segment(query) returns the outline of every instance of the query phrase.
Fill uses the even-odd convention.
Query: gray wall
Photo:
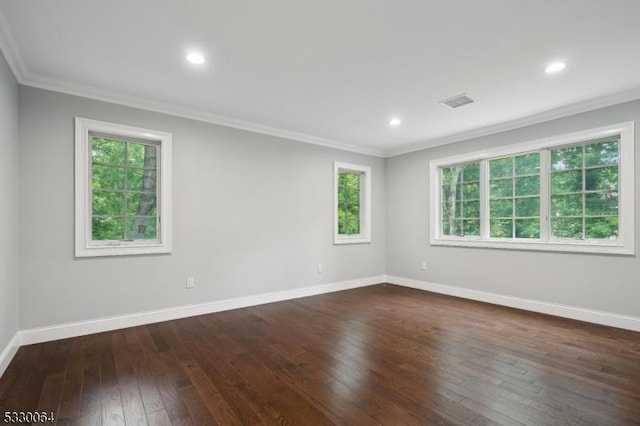
[[[18,257],[19,242],[18,235],[18,167],[19,149],[18,126],[18,85],[1,52],[0,54],[0,223],[2,227],[0,234],[0,353],[5,348],[19,327],[19,280]]]
[[[537,300],[640,317],[640,262],[637,257],[578,254],[429,246],[429,160],[566,133],[634,120],[640,124],[640,100],[507,132],[408,154],[387,159],[387,274],[400,277]],[[636,152],[636,212],[640,211],[640,172],[638,168],[640,129],[636,128],[635,140]],[[428,262],[428,270],[423,272],[419,268],[422,261]],[[636,233],[636,247],[640,247],[640,233]]]
[[[293,141],[27,87],[20,87],[20,119],[21,153],[20,157],[21,275],[21,329],[259,294],[385,274],[385,165],[383,159]],[[73,259],[74,155],[73,124],[76,116],[171,132],[173,136],[173,253],[169,255]],[[333,163],[334,159],[372,166],[373,183],[373,223],[371,244],[333,246]],[[195,290],[185,290],[186,276],[196,277]],[[315,272],[318,262],[324,265],[324,274]]]

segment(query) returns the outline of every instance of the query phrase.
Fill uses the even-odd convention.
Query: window
[[[76,257],[166,253],[171,252],[170,213],[171,185],[170,176],[171,134],[81,118],[75,119],[76,178]]]
[[[431,161],[430,165],[431,187],[431,244],[545,250],[634,254],[634,138],[633,123],[625,123],[461,156]]]
[[[371,184],[371,176],[370,167],[339,162],[335,162],[334,167],[335,176],[334,201],[335,208],[334,219],[334,244],[367,243],[371,241],[370,233],[371,223],[371,202],[370,198]]]
[[[468,164],[442,168],[442,234],[452,236],[480,236],[480,166],[478,162]]]
[[[528,154],[511,156],[489,160],[489,235],[493,238],[531,238],[536,239],[540,237],[540,153],[530,153]]]

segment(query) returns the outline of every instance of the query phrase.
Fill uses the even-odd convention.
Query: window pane
[[[478,201],[467,201],[463,203],[463,216],[466,218],[479,218],[480,214],[480,202]]]
[[[517,196],[538,195],[540,191],[540,176],[529,176],[527,177],[519,177],[515,179],[515,195]]]
[[[551,190],[552,194],[569,193],[582,191],[582,170],[575,170],[577,171],[555,172],[551,173]]]
[[[490,200],[490,214],[491,218],[509,217],[513,217],[513,203],[512,199],[507,199],[503,200]]]
[[[585,195],[585,212],[587,216],[595,216],[618,215],[618,194],[615,192],[603,192],[601,193],[589,193]]]
[[[94,136],[92,139],[92,161],[102,163],[117,165],[124,165],[125,155],[125,142],[101,137]]]
[[[460,171],[461,171],[459,167],[449,167],[451,168],[446,168],[442,169],[442,173],[443,183],[444,186],[449,186],[457,184]]]
[[[134,217],[127,219],[127,232],[125,238],[128,239],[157,239],[157,217]]]
[[[456,202],[456,204],[452,206],[454,210],[454,217],[457,218],[462,218],[463,214],[462,204],[460,202]]]
[[[555,195],[551,197],[551,215],[556,217],[569,216],[582,216],[583,211],[582,200],[582,194],[573,194],[569,195]]]
[[[551,226],[552,236],[558,238],[563,238],[582,239],[583,235],[582,224],[582,218],[559,218],[551,217]]]
[[[493,179],[503,177],[508,177],[513,175],[513,161],[512,157],[508,157],[489,161],[489,165],[490,173],[490,178]]]
[[[462,236],[462,220],[458,219],[453,220],[447,220],[443,221],[443,227],[442,231],[443,235],[454,236]]]
[[[513,220],[507,219],[492,219],[490,222],[490,236],[493,238],[513,238]]]
[[[95,215],[120,216],[124,214],[124,194],[120,192],[102,191],[93,191],[92,198],[92,214]]]
[[[515,171],[516,175],[538,174],[540,167],[540,158],[539,153],[530,153],[532,154],[523,155],[515,157]]]
[[[472,163],[464,166],[463,169],[463,178],[465,182],[480,181],[480,168],[479,163]]]
[[[443,168],[442,173],[443,184],[442,188],[441,211],[443,225],[441,231],[443,235],[454,235],[458,236],[469,235],[479,235],[480,197],[479,170],[479,163],[471,163],[469,164]]]
[[[464,235],[477,236],[481,235],[480,234],[480,224],[479,220],[463,220],[463,231]]]
[[[355,172],[340,172],[338,176],[338,233],[342,235],[356,235],[360,233],[360,174]]]
[[[124,169],[121,167],[105,166],[93,164],[92,169],[92,187],[95,189],[117,189],[121,190],[125,188]]]
[[[515,223],[516,231],[516,238],[530,238],[535,239],[540,237],[540,219],[516,219]]]
[[[511,197],[513,194],[513,179],[501,179],[499,180],[494,180],[490,181],[490,198]]]
[[[96,241],[109,240],[122,240],[124,237],[124,220],[121,216],[116,218],[110,217],[93,217],[92,222],[92,240]]]
[[[583,160],[582,147],[567,147],[569,148],[556,149],[551,151],[551,164],[552,170],[559,171],[577,169],[582,169],[583,165]]]
[[[617,190],[618,186],[618,166],[611,166],[607,167],[604,167],[586,170],[585,175],[585,190],[589,191],[596,190]]]
[[[155,170],[131,169],[127,169],[127,189],[135,191],[150,191],[155,192],[157,184],[157,173]]]
[[[135,167],[155,169],[157,166],[157,147],[150,145],[135,143],[128,143],[128,163],[130,167]]]
[[[463,191],[463,196],[465,200],[478,200],[480,197],[480,187],[479,182],[476,182],[472,183],[468,183],[464,184]]]
[[[617,164],[619,163],[618,140],[613,140],[585,146],[585,163],[586,167],[605,165]]]
[[[134,216],[153,216],[157,215],[157,202],[155,193],[129,193],[127,199],[127,216],[131,217]]]
[[[586,238],[591,239],[616,239],[618,236],[618,216],[609,216],[611,217],[587,218],[585,220],[585,224]]]
[[[540,217],[540,201],[539,197],[530,197],[528,198],[519,198],[515,199],[515,210],[516,208],[515,217]]]

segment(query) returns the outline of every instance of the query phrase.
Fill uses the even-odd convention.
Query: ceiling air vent
[[[452,98],[440,101],[439,103],[447,106],[454,109],[474,102],[474,100],[465,94],[461,94]]]

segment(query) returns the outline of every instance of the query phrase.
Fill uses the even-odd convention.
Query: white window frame
[[[334,244],[350,244],[371,243],[371,168],[368,166],[336,161],[334,163]],[[361,174],[360,181],[360,234],[347,235],[339,234],[338,219],[338,202],[339,172],[353,172]]]
[[[76,117],[75,122],[75,257],[86,257],[171,253],[172,248],[171,233],[171,134],[164,132]],[[158,239],[152,240],[114,241],[92,241],[92,195],[91,172],[92,168],[91,149],[91,134],[106,135],[124,139],[131,139],[135,141],[152,142],[158,146],[159,153],[158,212],[159,217],[158,226]]]
[[[527,250],[574,252],[635,255],[635,184],[634,175],[635,161],[634,146],[634,122],[626,122],[618,124],[551,137],[483,151],[479,151],[430,161],[430,245],[478,247]],[[549,218],[549,192],[550,161],[549,156],[541,155],[541,221],[546,224],[541,227],[541,238],[533,240],[519,238],[499,239],[489,237],[488,222],[488,191],[487,184],[488,160],[495,158],[556,148],[619,135],[619,234],[616,240],[577,240],[553,239],[545,232]],[[441,228],[441,177],[440,168],[480,161],[481,236],[477,237],[467,236],[462,237],[442,235]]]

